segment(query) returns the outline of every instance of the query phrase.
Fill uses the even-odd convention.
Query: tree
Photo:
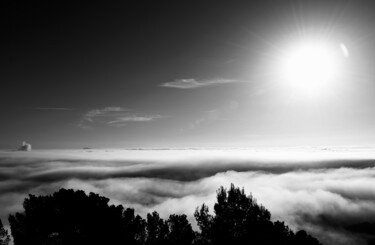
[[[226,243],[247,244],[249,239],[255,242],[267,240],[269,236],[268,232],[272,226],[272,222],[270,220],[270,212],[261,205],[258,205],[256,200],[251,195],[247,197],[243,189],[241,190],[232,184],[228,191],[222,187],[217,191],[217,202],[214,206],[214,210],[216,215],[213,220],[213,239],[214,243],[222,243],[224,240]]]
[[[73,245],[78,244],[125,244],[141,244],[139,238],[144,222],[139,216],[134,217],[134,210],[128,209],[126,210],[121,206],[108,205],[109,199],[93,193],[87,195],[82,191],[78,191],[62,189],[52,195],[44,196],[38,196],[30,195],[24,201],[24,212],[9,216],[9,221],[15,245],[31,244],[69,244]]]
[[[367,242],[368,245],[375,245],[375,223],[367,222],[361,222],[363,223],[354,224],[347,227],[345,228],[351,232],[358,234],[360,236],[365,238]]]
[[[3,224],[0,218],[0,245],[8,245],[10,242],[10,235],[9,235],[7,230],[3,227]]]
[[[217,201],[214,206],[214,215],[210,215],[208,207],[204,204],[196,209],[194,215],[201,232],[194,232],[185,214],[171,214],[166,221],[161,218],[157,212],[147,213],[147,220],[136,214],[134,209],[121,206],[109,205],[109,199],[94,193],[87,195],[82,191],[78,191],[62,189],[52,195],[42,196],[29,195],[23,202],[24,211],[8,216],[15,245],[83,245],[87,244],[94,245],[105,244],[118,245],[122,244],[133,245],[216,245],[220,244],[283,245],[320,245],[319,241],[304,231],[299,231],[295,234],[290,228],[280,221],[272,222],[270,212],[263,206],[258,204],[256,200],[252,195],[246,196],[244,189],[237,188],[232,184],[229,190],[220,187],[217,192]],[[0,245],[8,245],[10,237],[0,221]]]
[[[217,201],[214,206],[215,216],[210,215],[208,208],[205,204],[197,208],[194,215],[201,231],[197,244],[231,244],[274,245],[289,245],[300,244],[319,245],[320,243],[314,238],[302,230],[295,235],[282,221],[271,222],[271,213],[263,206],[258,204],[256,200],[252,195],[246,196],[244,189],[237,188],[232,184],[228,192],[224,187],[220,187],[217,192]]]
[[[147,238],[146,245],[159,245],[166,244],[168,240],[169,236],[169,227],[167,222],[160,218],[159,214],[155,211],[154,212],[150,214],[149,212],[147,215],[147,225],[146,223]]]
[[[307,231],[301,230],[297,232],[295,236],[295,244],[299,244],[312,245],[320,244],[318,240],[310,235],[305,232]]]
[[[167,222],[169,226],[170,231],[169,238],[168,240],[170,244],[188,245],[192,244],[195,238],[195,234],[190,223],[188,222],[187,217],[185,214],[179,215],[173,214],[169,216],[169,218]]]
[[[128,208],[124,211],[123,216],[123,221],[124,229],[125,231],[124,236],[127,242],[126,244],[144,244],[145,242],[145,234],[146,222],[141,216],[137,215],[135,215],[134,209]]]
[[[197,208],[194,214],[194,216],[197,222],[198,227],[199,227],[201,231],[202,232],[197,234],[196,243],[200,245],[202,245],[211,244],[212,234],[213,216],[209,214],[209,210],[207,206],[204,204],[202,204],[201,209]]]

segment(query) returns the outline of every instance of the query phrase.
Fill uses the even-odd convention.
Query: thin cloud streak
[[[127,122],[146,122],[153,121],[153,120],[161,117],[160,115],[156,115],[140,116],[133,115],[131,116],[121,117],[116,119],[116,120],[108,122],[108,124],[115,124]]]
[[[45,110],[60,111],[66,111],[75,110],[74,108],[70,108],[58,107],[37,107],[36,110]]]
[[[121,107],[104,107],[106,108],[98,109],[94,109],[87,112],[84,116],[87,120],[92,121],[96,118],[99,117],[111,117],[115,116],[124,112],[127,112],[128,110]]]
[[[180,89],[192,89],[209,86],[221,84],[227,84],[232,83],[239,82],[238,80],[228,79],[222,79],[202,80],[197,80],[192,78],[190,79],[178,79],[174,81],[164,83],[159,85],[161,87],[173,88]]]
[[[104,125],[118,127],[126,126],[128,122],[129,123],[146,122],[152,121],[156,119],[161,118],[161,115],[140,115],[131,111],[131,110],[125,108],[112,106],[113,107],[106,107],[99,109],[95,109],[87,111],[83,116],[82,120],[78,124],[79,127],[85,129],[92,129],[100,125]]]

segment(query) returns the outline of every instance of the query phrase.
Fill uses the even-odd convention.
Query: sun
[[[306,41],[293,45],[283,54],[280,67],[281,69],[281,80],[291,89],[301,93],[316,94],[323,93],[325,90],[330,88],[337,78],[339,73],[339,61],[337,55],[337,49],[336,49],[327,43],[321,41],[311,40],[310,41]]]

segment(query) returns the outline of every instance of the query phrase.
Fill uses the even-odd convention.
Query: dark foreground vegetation
[[[320,245],[319,241],[302,230],[295,233],[280,221],[272,222],[270,212],[264,207],[258,204],[252,196],[246,196],[244,190],[231,185],[229,191],[222,187],[217,190],[217,201],[214,207],[214,215],[209,213],[208,207],[204,204],[196,209],[194,215],[201,232],[194,231],[185,214],[171,214],[167,220],[160,218],[157,212],[149,213],[145,219],[135,213],[133,209],[120,206],[108,205],[109,199],[94,193],[87,195],[82,191],[78,191],[62,189],[52,195],[44,196],[29,195],[24,201],[24,212],[9,216],[11,231],[15,245],[52,245],[65,244],[69,245],[88,244],[92,245],[99,244],[109,244],[113,245],[120,244],[140,245],[175,244],[181,245],[194,244],[198,245],[219,244],[286,245]],[[9,244],[9,235],[0,222],[0,245]]]

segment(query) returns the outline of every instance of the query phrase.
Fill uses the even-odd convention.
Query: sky
[[[109,3],[101,1],[6,1],[1,4],[2,31],[0,65],[1,94],[0,149],[14,149],[25,139],[34,149],[107,148],[251,147],[270,146],[360,145],[373,145],[375,141],[375,95],[375,73],[373,68],[375,60],[374,2],[368,1],[118,1]],[[313,93],[308,89],[284,83],[280,63],[301,40],[323,40],[335,55],[336,77]],[[313,76],[320,71],[309,71],[306,77]],[[292,70],[300,69],[297,64]]]

